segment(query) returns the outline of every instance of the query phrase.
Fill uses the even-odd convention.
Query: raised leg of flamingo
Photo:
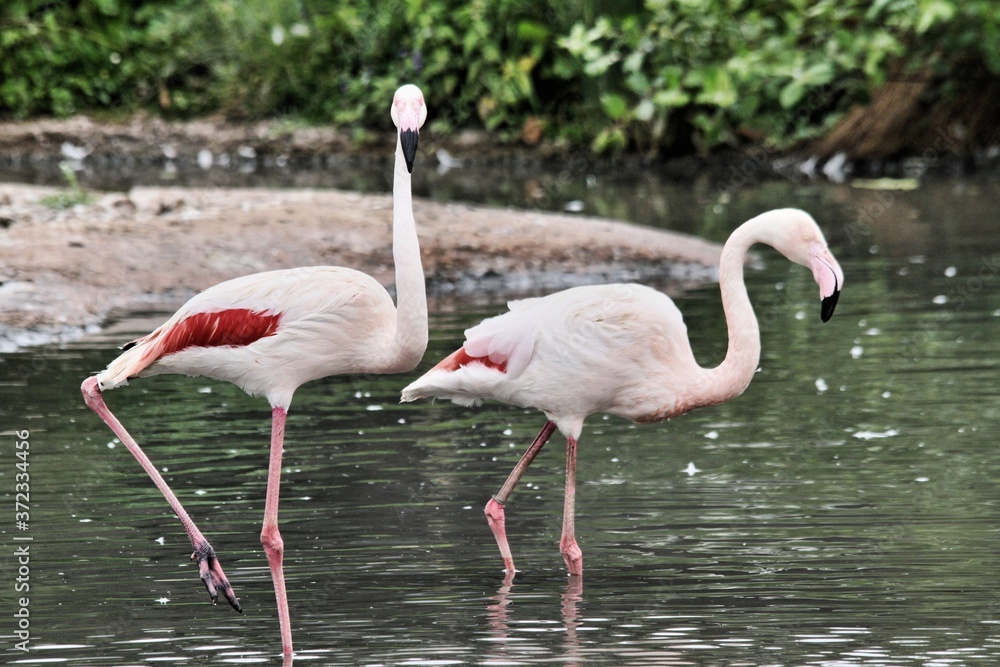
[[[86,403],[111,429],[136,459],[166,499],[184,527],[191,541],[193,552],[191,558],[198,563],[200,576],[206,587],[214,605],[220,592],[237,612],[242,613],[242,608],[216,556],[213,548],[197,527],[159,472],[135,441],[105,404],[96,377],[89,377],[83,382],[82,391]]]
[[[500,489],[486,505],[485,512],[488,522],[499,547],[504,563],[505,571],[510,575],[516,572],[506,535],[504,505],[508,497],[535,457],[547,441],[556,428],[555,422],[547,421],[540,432],[531,445],[516,465]]]

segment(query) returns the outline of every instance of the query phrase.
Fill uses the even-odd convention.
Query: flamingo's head
[[[408,171],[412,173],[413,164],[417,147],[419,130],[426,120],[427,112],[422,92],[416,85],[407,84],[400,87],[395,93],[390,113],[393,121],[399,132],[399,140]]]
[[[839,264],[830,251],[820,228],[808,213],[795,209],[782,209],[770,213],[780,215],[781,223],[770,227],[771,237],[766,241],[792,261],[810,268],[819,287],[821,302],[821,319],[826,323],[832,316],[844,283],[844,274]]]

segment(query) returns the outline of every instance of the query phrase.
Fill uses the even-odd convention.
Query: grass
[[[43,198],[40,203],[54,209],[62,210],[71,208],[77,205],[87,205],[95,202],[95,197],[80,185],[72,166],[68,161],[62,161],[59,166],[68,187],[61,191]]]

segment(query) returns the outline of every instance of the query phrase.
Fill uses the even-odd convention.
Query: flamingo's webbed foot
[[[218,594],[219,590],[236,612],[242,613],[242,608],[216,556],[213,548],[206,540],[195,546],[191,559],[197,561],[199,569],[199,575],[209,593],[213,604],[217,603]]]

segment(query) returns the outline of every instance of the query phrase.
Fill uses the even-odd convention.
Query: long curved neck
[[[419,363],[426,349],[428,338],[427,300],[419,246],[412,206],[411,175],[406,167],[401,144],[397,135],[394,174],[393,197],[393,249],[397,303],[396,328],[390,364],[394,370],[401,371],[411,370]]]
[[[721,257],[719,279],[724,311],[726,316],[729,342],[726,357],[720,365],[706,371],[708,381],[705,389],[708,395],[707,405],[717,404],[739,395],[746,389],[758,367],[761,349],[758,323],[747,293],[743,274],[746,257],[750,246],[758,241],[756,218],[744,224],[734,231],[724,246]]]

